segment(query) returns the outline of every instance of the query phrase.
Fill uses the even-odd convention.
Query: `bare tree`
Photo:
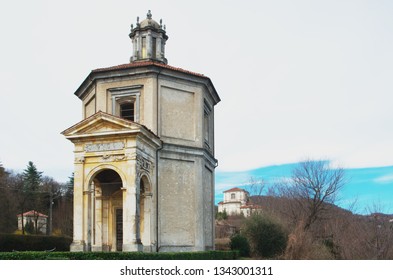
[[[53,206],[55,202],[53,202],[62,196],[61,189],[61,185],[52,178],[45,175],[42,179],[42,193],[45,194],[45,200],[48,201],[48,205],[47,203],[49,209],[48,214],[49,221],[47,223],[47,233],[48,235],[52,235],[52,231],[53,227],[52,228],[53,214]]]
[[[29,194],[24,191],[24,185],[23,178],[21,174],[11,174],[7,183],[7,185],[9,189],[12,193],[13,194],[12,201],[17,207],[18,212],[21,216],[21,220],[22,234],[25,234],[25,229],[24,218],[23,213],[27,210],[29,202]]]
[[[17,213],[16,203],[14,203],[14,199],[15,195],[9,185],[12,180],[13,175],[9,172],[5,171],[0,162],[0,213],[2,213],[0,219],[0,233],[5,232],[10,233],[8,232],[13,232],[16,228],[16,220],[15,220]]]
[[[345,174],[343,168],[331,168],[328,161],[318,160],[307,160],[302,162],[301,162],[293,169],[291,179],[281,183],[280,188],[282,195],[286,196],[294,201],[295,208],[292,209],[292,214],[298,222],[302,222],[306,231],[314,222],[322,218],[327,210],[336,202],[339,192],[344,186],[346,182]]]
[[[257,178],[251,177],[250,180],[249,184],[246,185],[245,188],[249,195],[249,199],[252,204],[257,204],[259,203],[259,199],[263,194],[265,190],[267,184],[265,180],[261,178]]]

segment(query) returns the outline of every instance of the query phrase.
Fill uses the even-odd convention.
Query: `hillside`
[[[302,215],[299,209],[299,203],[287,198],[268,196],[255,196],[250,198],[253,204],[258,204],[261,208],[261,213],[273,218],[287,229],[289,239],[293,250],[297,250],[299,254],[293,254],[291,258],[298,259],[324,259],[328,258],[341,259],[393,259],[393,215],[374,213],[363,215],[354,214],[348,210],[329,204],[324,205],[324,210],[310,228],[306,230],[303,227]],[[229,216],[226,220],[216,221],[216,235],[218,244],[222,247],[226,239],[232,234],[240,230],[245,219],[243,216]],[[322,245],[328,244],[329,252],[325,252],[327,247]]]

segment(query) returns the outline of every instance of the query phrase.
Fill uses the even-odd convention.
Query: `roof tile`
[[[92,73],[102,72],[115,70],[119,70],[128,69],[144,66],[155,66],[184,73],[189,74],[196,76],[207,78],[205,75],[198,73],[182,69],[182,68],[175,67],[165,64],[153,61],[138,61],[140,62],[136,62],[118,65],[104,68],[100,68],[93,70],[92,69]]]
[[[224,191],[224,193],[229,192],[244,191],[246,190],[236,187],[234,188],[232,188],[228,190]]]

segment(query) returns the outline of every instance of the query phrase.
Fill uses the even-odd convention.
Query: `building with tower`
[[[134,47],[129,63],[111,67],[92,70],[74,94],[82,101],[82,120],[61,133],[75,145],[74,178],[74,226],[72,251],[196,251],[214,249],[214,172],[217,162],[214,156],[214,107],[220,100],[211,80],[203,75],[168,65],[165,55],[165,46],[168,39],[165,26],[153,20],[149,10],[146,19],[131,26],[130,38]]]
[[[227,190],[223,192],[224,196],[222,201],[218,203],[218,212],[222,213],[225,212],[229,215],[242,215],[248,218],[251,214],[261,210],[260,206],[252,203],[251,204],[249,191],[236,187]]]

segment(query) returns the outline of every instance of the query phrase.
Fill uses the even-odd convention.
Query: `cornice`
[[[205,75],[164,64],[153,61],[144,61],[142,62],[137,62],[119,65],[111,67],[92,70],[90,74],[86,78],[75,92],[75,95],[82,99],[89,91],[89,89],[96,81],[111,78],[119,78],[136,76],[150,74],[162,75],[165,76],[190,81],[204,85],[213,98],[215,104],[219,103],[220,98],[210,78]]]

